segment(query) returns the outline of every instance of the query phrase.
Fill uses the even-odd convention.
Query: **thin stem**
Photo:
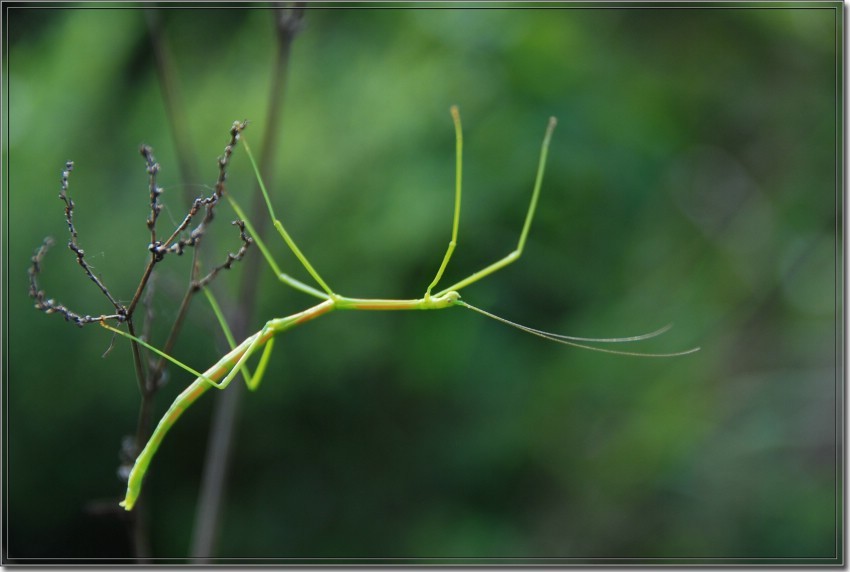
[[[221,511],[235,422],[242,393],[241,385],[237,384],[217,401],[208,445],[190,554],[203,561],[212,557],[221,519]],[[292,43],[300,28],[304,17],[304,3],[295,3],[294,8],[276,9],[274,13],[278,45],[269,95],[269,110],[265,123],[267,129],[263,143],[261,160],[263,179],[272,180],[273,158],[277,155],[280,119],[282,114]],[[260,258],[256,256],[249,256],[245,261],[246,267],[242,275],[238,298],[239,303],[234,312],[232,321],[234,333],[239,339],[247,334],[249,319],[255,310]],[[263,209],[262,198],[255,192],[252,214],[259,225],[251,233],[259,245],[265,230],[266,217],[262,216]]]
[[[235,262],[241,261],[244,257],[249,248],[253,242],[251,238],[245,234],[245,223],[240,220],[236,220],[231,223],[240,229],[240,236],[242,243],[237,253],[228,253],[225,261],[215,267],[206,275],[202,278],[193,282],[193,287],[195,291],[202,289],[212,281],[218,274],[221,270],[229,270]]]
[[[145,15],[165,109],[177,152],[178,166],[183,184],[184,201],[189,202],[193,199],[188,183],[199,180],[195,162],[192,157],[188,126],[185,119],[186,115],[180,107],[182,99],[179,94],[179,87],[170,49],[163,33],[160,12],[154,9],[147,9]],[[144,393],[140,407],[136,439],[145,442],[150,434],[154,408],[154,397],[161,383],[166,362],[161,359],[149,370],[148,384],[150,391]],[[165,346],[166,351],[170,352],[181,329],[192,295],[191,285],[182,301]],[[144,516],[134,521],[132,525],[134,533],[134,543],[137,554],[142,550],[151,551],[144,540],[148,535],[148,518]],[[152,230],[151,246],[156,244],[154,231]],[[198,249],[193,249],[193,259],[197,261]],[[165,246],[168,246],[173,238],[169,238]],[[136,451],[142,451],[140,443]]]
[[[41,264],[46,253],[53,244],[53,240],[48,237],[43,242],[31,259],[31,265],[28,271],[29,279],[29,296],[35,300],[35,308],[48,314],[57,313],[63,316],[66,321],[74,322],[81,327],[87,324],[109,320],[123,321],[126,316],[122,313],[96,316],[78,314],[52,298],[48,299],[44,291],[38,287],[38,276],[41,271]]]
[[[135,371],[142,395],[144,395],[148,390],[147,384],[145,382],[146,378],[144,372],[144,368],[139,348],[136,343],[132,343],[131,346]],[[132,317],[128,317],[126,321],[127,322],[128,330],[132,335],[136,335]]]
[[[155,255],[152,255],[152,257],[147,264],[130,304],[127,308],[127,314],[131,316],[134,312],[136,307],[144,292],[145,288],[157,261]]]
[[[208,205],[216,200],[214,195],[210,197],[198,197],[193,200],[192,206],[182,221],[175,229],[166,241],[156,246],[159,252],[164,255],[165,252],[170,251],[176,252],[181,255],[183,249],[191,239],[187,240],[179,240],[175,243],[174,241],[186,230],[195,216],[202,206]],[[193,241],[190,245],[194,245]]]
[[[184,186],[184,199],[187,203],[192,200],[188,184],[199,180],[196,164],[192,157],[188,125],[185,118],[187,117],[182,107],[178,78],[166,35],[162,31],[161,13],[156,8],[144,10],[158,77],[165,109],[177,152],[178,166]]]
[[[169,355],[171,353],[181,330],[188,312],[191,300],[194,294],[194,286],[190,284],[183,296],[165,343],[162,350]],[[161,382],[163,373],[166,366],[165,360],[161,356],[151,371],[151,385],[158,387]]]
[[[75,253],[77,261],[92,282],[94,282],[100,290],[107,298],[119,314],[124,312],[124,307],[113,297],[103,282],[93,273],[91,268],[85,259],[85,253],[83,249],[79,247],[77,240],[78,236],[73,220],[73,213],[75,205],[68,193],[68,182],[69,176],[73,169],[74,165],[73,161],[68,161],[62,173],[61,182],[61,187],[59,197],[65,204],[65,216],[70,236],[68,247]]]
[[[162,207],[158,199],[163,190],[157,186],[157,175],[159,170],[159,166],[154,157],[151,147],[145,145],[141,145],[140,152],[146,160],[149,177],[150,200],[151,206],[151,214],[147,221],[147,225],[151,234],[151,244],[156,243],[156,222]]]

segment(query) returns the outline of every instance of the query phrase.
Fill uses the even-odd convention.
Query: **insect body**
[[[315,305],[292,315],[270,320],[257,332],[236,344],[212,295],[205,291],[232,347],[230,351],[204,372],[196,371],[135,336],[101,321],[105,328],[133,340],[191,373],[196,378],[174,401],[160,421],[137,458],[129,475],[126,496],[121,504],[127,511],[132,509],[140,493],[146,471],[165,435],[184,411],[211,387],[224,389],[241,371],[250,390],[256,389],[261,381],[273,347],[276,335],[335,310],[436,310],[454,307],[464,307],[527,332],[556,342],[592,350],[624,355],[664,357],[688,354],[700,348],[695,348],[682,352],[663,354],[653,354],[613,350],[592,346],[587,343],[624,342],[643,340],[663,333],[669,326],[648,334],[626,338],[589,339],[558,335],[519,325],[475,307],[462,300],[459,291],[521,258],[540,194],[550,141],[556,125],[555,117],[550,118],[542,143],[535,181],[529,206],[516,248],[504,257],[446,288],[432,293],[439,283],[456,246],[461,202],[462,158],[462,132],[459,111],[454,105],[451,110],[456,136],[456,176],[454,214],[451,237],[441,264],[421,298],[404,300],[352,298],[335,293],[308,261],[275,214],[270,198],[247,142],[243,144],[258,180],[273,226],[319,287],[310,286],[282,272],[236,202],[229,194],[225,195],[253,237],[278,279],[286,285],[319,299]],[[252,376],[245,366],[248,359],[261,348],[262,354]],[[246,124],[237,122],[231,131],[238,134]]]

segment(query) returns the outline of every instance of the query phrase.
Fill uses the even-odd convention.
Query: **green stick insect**
[[[520,325],[475,307],[461,299],[460,290],[496,272],[520,258],[524,248],[539,198],[550,141],[557,122],[554,117],[550,118],[544,135],[531,199],[516,248],[504,257],[448,287],[434,292],[442,277],[456,246],[460,218],[463,144],[460,113],[454,105],[451,110],[456,136],[456,177],[454,211],[450,242],[436,274],[421,298],[407,300],[352,298],[339,295],[331,289],[305,256],[275,214],[271,200],[249,146],[242,137],[244,148],[253,168],[275,229],[318,285],[317,289],[282,272],[234,199],[226,195],[236,213],[245,223],[271,268],[282,283],[320,300],[317,304],[295,314],[270,320],[258,331],[237,344],[232,335],[215,300],[208,291],[204,289],[232,349],[204,372],[198,372],[138,338],[101,321],[104,328],[133,340],[192,374],[196,379],[177,397],[159,422],[137,459],[129,475],[125,499],[119,504],[127,510],[132,510],[140,493],[146,471],[166,434],[185,410],[210,388],[225,389],[239,372],[243,373],[248,389],[255,390],[259,386],[269,360],[276,335],[335,310],[438,310],[455,307],[466,308],[534,335],[560,343],[585,349],[628,356],[659,357],[680,356],[695,352],[698,348],[672,353],[644,353],[606,349],[586,344],[639,341],[657,336],[669,329],[669,325],[651,333],[625,338],[582,338],[555,334]],[[245,368],[248,359],[262,348],[262,353],[253,376]],[[233,126],[240,134],[246,123],[237,122]]]

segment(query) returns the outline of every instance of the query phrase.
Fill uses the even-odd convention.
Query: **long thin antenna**
[[[511,321],[471,305],[459,299],[456,304],[464,307],[495,320],[536,336],[558,343],[589,350],[618,355],[644,357],[673,357],[687,355],[700,350],[699,346],[681,352],[665,353],[650,353],[615,350],[587,345],[582,343],[576,341],[596,343],[618,343],[645,340],[659,335],[669,330],[673,324],[668,325],[649,333],[636,336],[617,338],[585,338],[561,335],[547,332],[528,327]]]

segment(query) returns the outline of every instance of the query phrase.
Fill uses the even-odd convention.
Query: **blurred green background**
[[[521,261],[462,292],[475,305],[532,327],[579,336],[626,336],[675,322],[672,332],[626,349],[670,352],[700,345],[700,353],[675,359],[632,359],[559,346],[462,310],[422,313],[338,313],[281,336],[263,386],[243,397],[217,555],[223,558],[496,558],[639,559],[840,562],[841,376],[839,163],[842,5],[612,8],[308,10],[294,43],[271,187],[280,217],[334,290],[353,297],[420,297],[443,255],[451,224],[455,142],[448,107],[459,104],[465,128],[464,197],[459,246],[446,274],[447,285],[509,252],[523,221],[547,117],[558,116],[539,210]],[[80,329],[34,310],[26,292],[28,259],[47,234],[58,240],[45,260],[41,283],[47,293],[85,315],[111,310],[68,251],[58,180],[65,160],[77,162],[70,182],[81,246],[112,292],[129,301],[147,259],[148,188],[139,143],[153,145],[165,190],[160,233],[182,217],[189,197],[208,192],[232,120],[249,118],[248,138],[258,150],[264,133],[275,41],[272,13],[262,9],[170,9],[160,12],[162,33],[169,41],[199,181],[182,182],[143,9],[24,8],[8,9],[6,460],[7,559],[86,559],[132,557],[125,521],[106,510],[124,494],[117,472],[121,440],[134,432],[140,397],[127,343],[112,338],[97,326]],[[153,554],[163,559],[188,555],[213,402],[222,396],[213,390],[182,417],[156,456],[145,490]],[[213,363],[225,347],[207,305],[198,298],[175,354],[198,369]],[[160,342],[185,286],[188,260],[173,259],[157,267],[154,338]],[[253,327],[312,305],[314,300],[278,284],[264,266]],[[212,262],[239,245],[224,208],[204,249]],[[255,184],[242,150],[235,153],[228,188],[246,204]],[[191,378],[174,370],[157,399],[158,416]],[[223,305],[233,307],[239,266],[215,284]],[[308,279],[280,241],[269,240],[286,271]]]

